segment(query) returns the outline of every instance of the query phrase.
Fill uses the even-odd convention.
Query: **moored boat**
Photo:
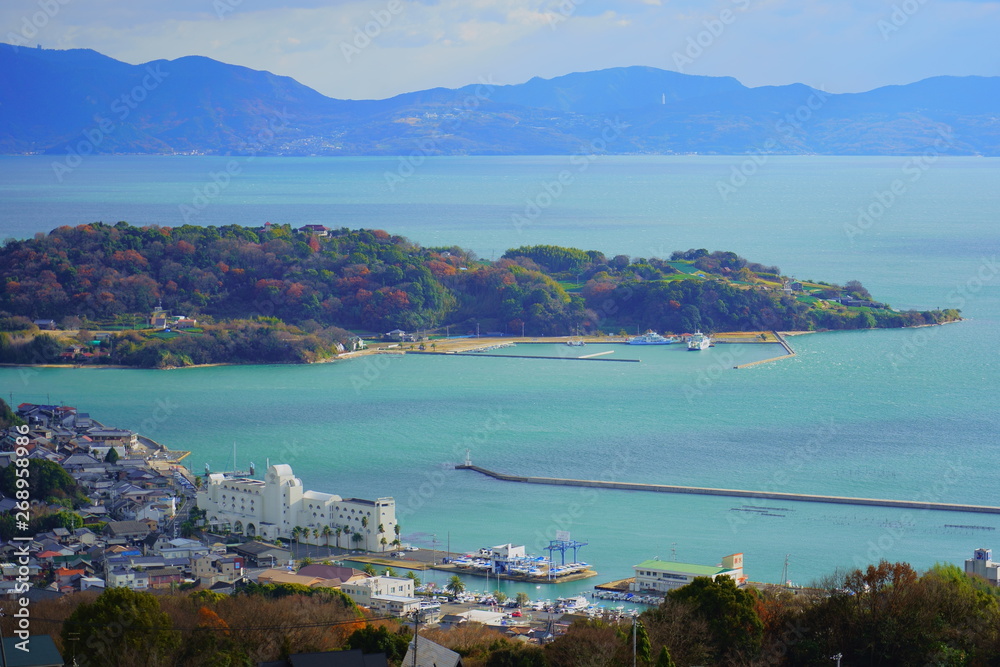
[[[632,337],[628,339],[628,344],[633,345],[667,345],[673,343],[673,339],[667,338],[651,330],[639,336]]]
[[[711,339],[707,336],[699,331],[693,334],[689,339],[687,345],[687,349],[690,351],[698,351],[707,349],[711,344]]]

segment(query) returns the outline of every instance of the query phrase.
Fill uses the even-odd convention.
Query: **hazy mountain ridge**
[[[454,89],[438,88],[408,93],[382,100],[341,100],[329,98],[291,78],[195,56],[130,65],[89,50],[58,51],[0,46],[0,153],[63,153],[74,150],[102,153],[169,153],[312,155],[473,154],[569,154],[584,151],[654,154],[689,153],[743,154],[749,152],[855,155],[918,154],[1000,155],[1000,77],[937,77],[905,85],[883,87],[863,93],[831,94],[800,84],[749,88],[729,77],[696,76],[638,66],[572,74],[511,85],[485,81]],[[625,128],[599,142],[608,120]]]

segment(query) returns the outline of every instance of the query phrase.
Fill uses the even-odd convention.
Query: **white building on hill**
[[[1000,585],[1000,562],[996,562],[992,561],[992,553],[990,549],[981,548],[975,550],[973,558],[965,560],[965,570],[966,574],[978,576],[983,578],[994,585]]]
[[[631,591],[650,591],[664,593],[691,583],[695,577],[707,577],[714,580],[720,576],[730,576],[740,588],[746,583],[747,579],[743,571],[743,554],[739,553],[724,557],[720,566],[709,566],[668,561],[648,560],[634,566],[635,580],[630,586]]]
[[[206,511],[208,525],[221,528],[227,526],[235,533],[251,537],[294,539],[311,544],[350,547],[374,551],[385,551],[395,539],[395,502],[393,498],[379,498],[375,501],[353,498],[345,498],[332,494],[304,490],[300,479],[294,477],[290,465],[278,464],[269,466],[264,481],[244,478],[227,478],[222,473],[211,474],[197,494],[197,506]]]
[[[359,605],[377,612],[401,617],[420,609],[420,600],[414,596],[414,580],[404,577],[377,576],[341,584],[340,589]]]

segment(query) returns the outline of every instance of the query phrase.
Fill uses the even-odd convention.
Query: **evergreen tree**
[[[656,667],[676,667],[675,663],[672,658],[668,649],[665,645],[661,650],[656,663]]]
[[[180,635],[173,630],[171,617],[161,610],[159,600],[152,594],[121,587],[107,589],[93,602],[80,604],[63,624],[62,641],[78,663],[118,667],[164,664],[170,653],[180,645]]]

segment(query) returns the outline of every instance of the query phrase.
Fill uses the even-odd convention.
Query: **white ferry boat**
[[[687,345],[687,349],[690,351],[698,351],[707,349],[711,344],[711,339],[700,331],[693,334],[689,339]]]
[[[674,339],[666,338],[657,333],[649,330],[647,333],[637,336],[628,339],[628,344],[633,345],[665,345],[673,343]]]

